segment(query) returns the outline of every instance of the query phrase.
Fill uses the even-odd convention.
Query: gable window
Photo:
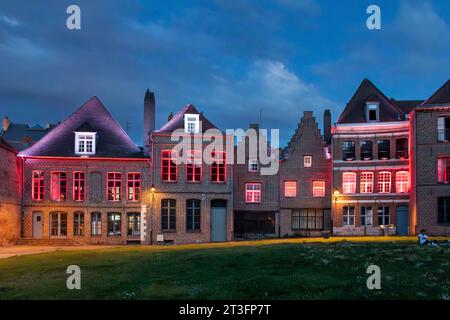
[[[141,188],[141,177],[140,173],[128,173],[127,176],[127,199],[130,201],[138,201],[140,200]]]
[[[127,216],[127,235],[130,236],[140,236],[140,213],[128,213]]]
[[[360,175],[360,192],[363,193],[372,193],[373,191],[373,182],[374,176],[373,172],[362,172]]]
[[[96,150],[96,133],[94,132],[75,132],[75,153],[81,155],[91,155],[95,154]]]
[[[119,213],[108,213],[108,231],[107,235],[110,236],[120,236],[121,234],[121,214]]]
[[[94,236],[101,236],[102,231],[102,226],[101,213],[97,212],[93,212],[92,214],[91,212],[91,235]]]
[[[444,157],[442,158],[438,158],[438,183],[443,183],[447,184],[450,183],[450,157]]]
[[[161,153],[161,178],[163,181],[167,181],[172,182],[177,180],[177,174],[176,155],[176,151],[170,150],[163,150]]]
[[[284,191],[285,197],[296,197],[297,193],[297,181],[285,181],[284,184]]]
[[[378,192],[381,193],[390,193],[391,191],[391,172],[379,172],[378,175]]]
[[[379,104],[374,102],[367,102],[366,105],[366,116],[367,122],[378,122],[379,120]]]
[[[383,140],[379,140],[378,143],[378,159],[383,160],[391,159],[390,158],[390,140],[385,139]]]
[[[379,206],[378,209],[378,225],[389,225],[390,223],[390,208],[387,206]]]
[[[248,203],[260,203],[261,201],[261,183],[246,183],[245,186],[245,201]]]
[[[409,172],[407,171],[397,171],[396,174],[395,178],[396,180],[396,192],[399,193],[408,193],[409,191]]]
[[[316,180],[314,181],[313,182],[313,197],[325,197],[325,181]]]
[[[39,201],[43,200],[44,198],[44,172],[39,170],[37,170],[32,172],[32,200]]]
[[[63,212],[51,212],[50,215],[50,236],[53,237],[66,237],[67,235],[67,213]]]
[[[354,226],[355,224],[355,207],[353,206],[344,206],[343,209],[343,226]]]
[[[343,193],[346,194],[352,194],[356,192],[356,173],[352,172],[344,172],[342,176],[342,185]]]
[[[121,199],[121,192],[122,178],[122,174],[120,173],[114,172],[110,172],[108,173],[107,174],[107,196],[109,201],[120,201]]]
[[[343,154],[343,160],[346,161],[350,161],[355,160],[355,142],[353,141],[344,141],[342,146]]]
[[[310,155],[305,155],[303,158],[304,163],[304,167],[312,167],[312,156]]]
[[[450,141],[450,117],[446,116],[448,117],[438,117],[437,127],[438,135],[438,141],[442,142],[446,142]]]
[[[202,155],[201,151],[195,150],[189,150],[188,152],[188,156],[186,160],[186,180],[189,182],[200,182],[202,178]]]
[[[65,172],[52,172],[51,175],[51,199],[54,201],[65,201],[66,199],[67,187],[67,173]]]
[[[161,202],[161,227],[163,231],[175,231],[176,229],[176,200],[172,199],[162,199]]]
[[[450,224],[450,197],[438,197],[438,223],[441,224]]]
[[[396,158],[399,159],[407,159],[408,157],[408,139],[406,138],[401,138],[396,140]]]
[[[199,116],[199,114],[185,114],[184,118],[185,124],[185,132],[188,133],[198,133],[200,129]]]
[[[75,212],[73,217],[74,235],[75,236],[84,236],[84,213],[82,212]]]
[[[85,199],[85,173],[83,172],[74,172],[73,175],[73,199],[76,201],[84,201]]]
[[[373,214],[372,207],[370,206],[362,206],[361,209],[361,216],[360,214],[361,221],[361,225],[364,226],[371,226],[373,222]]]
[[[211,181],[214,182],[225,182],[226,178],[226,164],[225,160],[226,156],[226,153],[222,151],[213,151],[211,155],[212,159],[211,168]]]
[[[251,172],[258,172],[259,168],[259,163],[257,159],[249,159],[248,166],[248,171]]]
[[[360,153],[361,160],[372,160],[373,158],[373,145],[372,141],[368,140],[363,140],[365,141],[361,141],[361,146],[360,144],[361,150],[361,155]]]
[[[190,199],[186,201],[186,230],[189,231],[199,231],[200,229],[200,221],[201,221],[200,217],[201,217],[200,213],[201,201],[197,199]]]

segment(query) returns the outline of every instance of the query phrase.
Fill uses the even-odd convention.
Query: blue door
[[[397,234],[403,236],[408,236],[409,218],[408,206],[398,206],[397,209]]]
[[[227,240],[227,235],[226,237],[227,229],[227,211],[226,204],[222,202],[217,202],[212,204],[211,211],[211,241],[216,242],[223,242]]]

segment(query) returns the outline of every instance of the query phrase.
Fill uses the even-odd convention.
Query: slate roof
[[[5,149],[16,154],[17,154],[16,149],[15,151],[11,145],[9,145],[0,135],[0,147]]]
[[[450,103],[450,79],[445,83],[435,92],[426,100],[422,103],[420,107],[434,105],[439,105],[446,104]]]
[[[80,129],[88,129],[97,132],[96,153],[93,157],[118,158],[142,158],[144,157],[141,149],[133,143],[131,139],[113,117],[97,97],[92,97],[77,110],[54,129],[40,140],[30,147],[20,152],[18,156],[38,156],[61,157],[78,157],[74,151],[74,142],[75,136],[74,132]]]
[[[39,140],[43,137],[49,132],[57,126],[56,124],[51,124],[44,128],[42,126],[36,125],[34,127],[30,127],[28,124],[10,123],[8,130],[1,130],[0,135],[14,150],[20,151],[25,149]]]
[[[424,100],[396,100],[392,98],[391,97],[391,101],[405,114],[409,114],[414,108],[418,106],[424,102]]]
[[[202,126],[202,133],[211,128],[217,129],[217,127],[204,116],[203,113],[198,112],[198,110],[191,104],[187,104],[189,105],[184,106],[181,111],[174,115],[171,120],[170,120],[158,130],[155,132],[172,132],[178,129],[184,129],[184,114],[200,114],[199,118],[201,122]]]

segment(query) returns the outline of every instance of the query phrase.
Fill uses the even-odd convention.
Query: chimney
[[[166,121],[170,121],[173,117],[173,113],[171,111],[170,114],[168,116],[168,120]]]
[[[11,123],[10,119],[6,116],[4,116],[2,123],[2,128],[4,131],[8,131],[9,127]]]
[[[323,124],[324,136],[323,134],[324,140],[327,144],[328,143],[330,138],[331,132],[331,113],[329,109],[327,109],[324,111],[323,120]]]
[[[144,100],[144,131],[143,138],[144,154],[148,155],[150,151],[150,133],[155,130],[155,97],[153,92],[151,92],[147,89]]]

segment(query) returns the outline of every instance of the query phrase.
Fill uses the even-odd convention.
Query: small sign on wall
[[[164,242],[164,235],[160,234],[158,235],[157,236],[157,240],[156,238],[157,242]]]

